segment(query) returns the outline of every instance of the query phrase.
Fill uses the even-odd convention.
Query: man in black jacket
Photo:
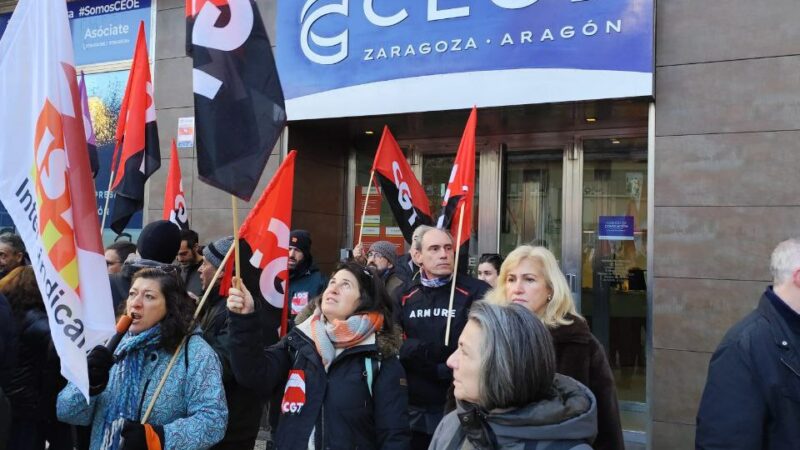
[[[452,370],[446,366],[446,359],[457,349],[457,341],[466,323],[469,310],[474,301],[482,299],[489,287],[487,283],[462,274],[457,274],[452,310],[448,309],[452,285],[454,265],[454,249],[452,237],[446,231],[422,225],[418,228],[419,240],[414,242],[413,260],[420,268],[420,275],[403,286],[394,294],[400,306],[400,323],[406,337],[400,352],[400,357],[407,373],[409,392],[409,419],[412,431],[411,449],[427,449],[437,425],[442,418],[448,388],[452,381]],[[448,314],[451,318],[449,342],[445,343],[445,334]]]
[[[219,280],[213,277],[233,243],[233,237],[226,237],[210,243],[203,250],[203,261],[199,269],[203,292],[210,285],[214,285],[201,314],[199,323],[205,340],[215,351],[219,357],[222,366],[224,387],[229,414],[227,429],[223,440],[214,446],[213,450],[231,450],[253,448],[259,429],[259,423],[266,401],[261,395],[238,384],[230,367],[229,334],[229,317],[225,299],[219,293]],[[267,333],[262,319],[260,328],[262,333]],[[274,337],[270,342],[276,342]]]
[[[800,443],[800,349],[800,239],[790,239],[779,244],[772,253],[770,268],[773,276],[773,286],[767,288],[755,310],[730,329],[712,357],[709,367],[708,376],[697,417],[696,449],[782,449],[797,448]]]
[[[181,271],[181,276],[186,287],[187,292],[193,296],[198,298],[202,297],[203,291],[198,270],[203,260],[203,257],[199,249],[199,236],[195,231],[187,229],[180,231],[180,246],[177,254],[176,261]]]

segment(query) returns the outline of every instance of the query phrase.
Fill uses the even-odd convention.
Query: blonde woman
[[[546,248],[523,245],[511,252],[502,264],[498,278],[498,286],[487,294],[486,299],[493,303],[503,305],[514,303],[523,305],[538,316],[550,331],[556,351],[557,372],[575,379],[590,388],[597,400],[598,435],[593,448],[600,450],[614,450],[624,448],[614,379],[603,347],[591,333],[586,321],[577,313],[567,282],[553,254]]]

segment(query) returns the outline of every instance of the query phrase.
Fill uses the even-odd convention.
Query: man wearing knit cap
[[[395,245],[387,241],[377,241],[371,245],[367,254],[367,266],[373,268],[381,275],[387,290],[391,294],[406,281],[395,270],[396,258],[397,258]]]
[[[198,270],[204,292],[209,285],[214,285],[199,318],[199,324],[205,340],[216,352],[222,365],[223,373],[223,382],[229,414],[227,430],[223,440],[212,448],[213,450],[254,448],[259,428],[259,422],[265,402],[258,394],[238,384],[230,368],[230,358],[228,348],[228,311],[225,298],[220,295],[218,286],[219,278],[213,279],[215,274],[233,243],[233,236],[228,236],[210,243],[203,249],[203,261]]]
[[[180,230],[174,223],[164,220],[158,220],[148,224],[143,228],[137,241],[137,257],[124,263],[119,273],[109,275],[112,293],[112,298],[115,310],[123,300],[127,299],[133,275],[140,269],[150,267],[156,267],[173,263],[180,247]]]
[[[309,231],[298,229],[292,231],[290,235],[288,264],[289,272],[289,299],[291,307],[290,311],[290,324],[298,313],[305,308],[309,301],[322,293],[326,285],[326,280],[314,263],[311,251],[312,240]]]

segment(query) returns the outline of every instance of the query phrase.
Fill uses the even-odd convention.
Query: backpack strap
[[[364,361],[365,365],[366,382],[371,396],[373,396],[373,386],[374,380],[377,376],[380,370],[381,364],[381,360],[376,358],[369,357],[365,357]]]

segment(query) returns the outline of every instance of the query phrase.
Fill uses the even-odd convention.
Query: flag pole
[[[361,219],[359,233],[358,242],[359,247],[362,244],[363,230],[368,201],[371,191],[371,187],[373,183],[374,175],[375,171],[371,170],[370,180],[369,180],[367,192],[364,203]]]
[[[105,204],[102,212],[101,227],[100,226],[101,237],[102,237],[105,226],[106,217],[108,209],[110,197],[111,197],[111,185],[116,171],[112,170],[109,180],[108,188],[106,192]]]
[[[460,245],[463,223],[463,219],[466,199],[461,203],[461,207],[459,215],[459,223],[456,240],[455,244],[456,244],[455,258],[452,282],[448,308],[447,313],[447,319],[445,337],[445,346],[449,345],[450,331],[451,327],[452,315],[449,313],[453,310],[454,295],[458,270],[460,249],[461,245]]]
[[[234,254],[236,283],[235,285],[236,289],[240,288],[240,262],[239,239],[238,210],[236,197],[231,194],[232,216],[234,241],[233,242]]]
[[[196,308],[193,318],[188,330],[189,334],[182,339],[171,358],[166,369],[159,382],[154,392],[147,409],[142,417],[140,423],[145,425],[151,413],[156,401],[175,362],[180,351],[195,327],[197,320],[204,305],[209,295],[213,290],[217,286],[215,282],[226,265],[229,258],[234,250],[234,246],[231,246],[214,275],[213,280],[206,289]]]

